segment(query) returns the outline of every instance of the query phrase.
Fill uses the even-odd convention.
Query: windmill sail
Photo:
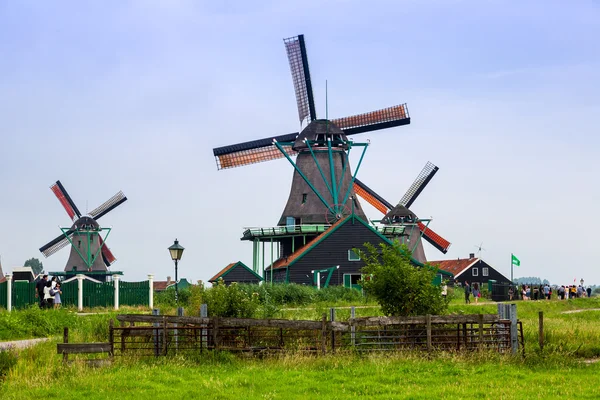
[[[59,180],[50,187],[52,191],[55,195],[71,219],[71,220],[75,221],[76,219],[81,217],[81,214],[64,187]]]
[[[212,150],[216,160],[218,170],[231,168],[258,163],[281,158],[285,156],[273,144],[273,140],[280,142],[290,142],[296,139],[298,132],[274,137],[262,139],[221,147]],[[289,156],[293,156],[297,154],[290,146],[284,146],[286,152]]]
[[[409,208],[437,172],[440,169],[431,162],[427,162],[427,163],[417,177],[413,183],[402,198],[399,203]]]
[[[304,35],[299,35],[295,37],[284,39],[294,86],[297,103],[299,119],[301,124],[308,116],[309,122],[316,119],[316,113],[313,93],[304,39]]]
[[[410,120],[406,103],[399,105],[362,114],[341,118],[330,120],[334,124],[344,131],[344,134],[349,135],[357,134],[409,124]]]

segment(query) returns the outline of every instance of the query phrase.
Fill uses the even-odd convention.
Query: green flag
[[[511,257],[512,265],[520,266],[520,260],[513,254],[511,254]]]

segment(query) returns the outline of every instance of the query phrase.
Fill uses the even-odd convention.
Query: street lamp
[[[175,297],[176,305],[178,305],[178,261],[181,259],[184,248],[179,243],[177,239],[175,239],[174,244],[169,247],[168,249],[170,253],[172,259],[175,263]]]

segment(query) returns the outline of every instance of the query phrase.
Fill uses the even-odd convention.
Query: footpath
[[[5,351],[13,349],[21,349],[33,346],[41,342],[44,342],[50,339],[46,338],[37,338],[35,339],[20,340],[12,341],[0,342],[0,351]]]

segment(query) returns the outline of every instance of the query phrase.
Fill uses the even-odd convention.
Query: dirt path
[[[39,343],[49,340],[48,338],[39,338],[35,339],[20,340],[12,341],[0,342],[0,351],[4,351],[12,349],[20,349],[24,348],[31,347]]]
[[[564,311],[561,313],[565,314],[569,314],[582,312],[587,311],[600,311],[600,308],[590,308],[586,309],[581,309]]]

